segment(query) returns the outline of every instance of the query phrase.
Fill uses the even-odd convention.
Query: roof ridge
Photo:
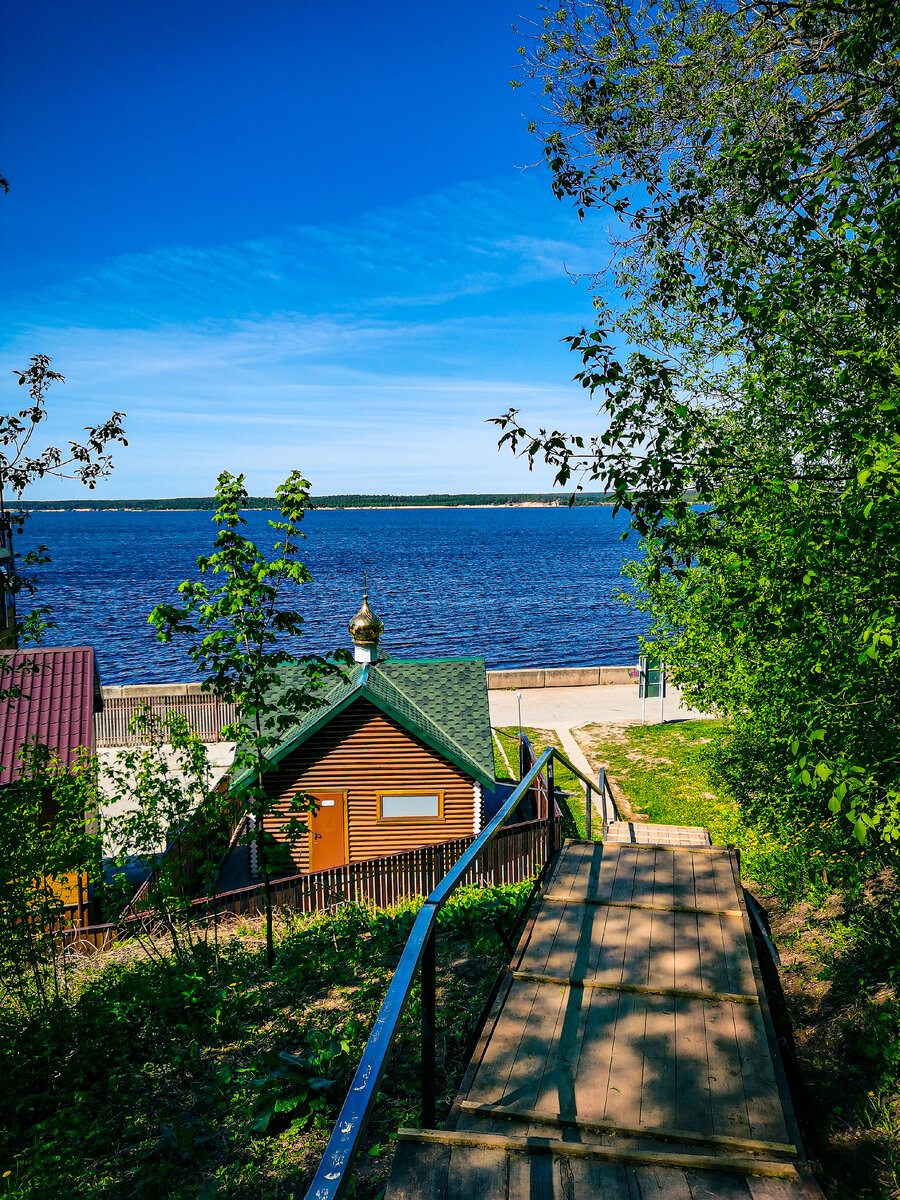
[[[265,756],[273,767],[292,750],[314,734],[335,716],[360,699],[369,702],[468,775],[484,782],[493,781],[495,776],[490,738],[486,686],[482,671],[482,695],[470,695],[474,669],[478,659],[445,659],[424,661],[396,660],[363,665],[354,662],[339,680],[326,687],[322,706],[297,715],[295,723],[281,733],[278,746]],[[457,712],[443,712],[447,700],[440,697],[450,681],[448,675],[458,677],[461,690]],[[434,675],[434,695],[419,686],[424,673]],[[465,723],[483,719],[487,733],[486,743],[481,731],[471,731]],[[242,787],[248,772],[231,781],[234,788]],[[462,719],[462,725],[457,732],[455,723]]]
[[[442,740],[450,744],[461,758],[472,766],[479,765],[468,750],[462,746],[454,735],[442,725],[440,725],[403,689],[393,680],[388,678],[382,674],[380,682],[385,682],[402,696],[405,702],[411,706],[420,717],[423,725],[427,729],[429,728],[437,732]],[[423,660],[427,661],[457,661],[455,660]]]

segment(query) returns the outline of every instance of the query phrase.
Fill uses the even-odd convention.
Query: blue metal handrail
[[[438,913],[486,848],[493,840],[524,798],[536,777],[546,768],[549,797],[553,795],[553,758],[567,761],[553,746],[540,756],[481,834],[428,896],[417,916],[382,1005],[316,1175],[306,1195],[306,1200],[335,1200],[342,1195],[399,1028],[400,1022],[414,984],[417,971],[422,964],[423,1061],[423,1127],[434,1126],[434,1013],[435,931]],[[548,862],[554,853],[554,804],[548,805]]]

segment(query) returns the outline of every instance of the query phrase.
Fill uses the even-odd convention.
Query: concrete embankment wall
[[[131,720],[140,706],[146,704],[159,715],[172,710],[182,713],[205,741],[218,742],[221,728],[235,720],[235,708],[208,691],[204,692],[199,682],[173,683],[159,684],[113,685],[103,687],[103,710],[95,715],[94,726],[97,745],[107,747],[134,745],[148,740],[146,733],[131,729]],[[536,668],[487,671],[487,685],[490,690],[521,689],[634,683],[637,678],[637,668],[626,666],[594,666],[562,668]]]
[[[583,667],[549,668],[535,668],[487,671],[488,689],[522,689],[561,686],[588,686],[602,684],[625,684],[635,682],[638,672],[637,666],[589,666]]]
[[[172,683],[121,685],[105,685],[101,688],[104,699],[120,699],[143,698],[150,699],[154,697],[187,696],[204,695],[212,700],[212,693],[208,691],[204,693],[201,682],[193,682],[181,683]]]
[[[530,668],[487,671],[488,689],[521,689],[563,686],[589,686],[601,684],[627,684],[637,680],[637,666],[612,665],[556,668]],[[202,696],[211,701],[211,692],[203,693],[199,682],[186,683],[144,684],[117,686],[103,686],[104,699],[128,699],[176,696]]]

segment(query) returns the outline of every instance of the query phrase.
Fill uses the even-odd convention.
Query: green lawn
[[[858,880],[864,853],[838,819],[823,820],[819,812],[803,812],[763,779],[745,783],[722,768],[727,764],[728,728],[718,720],[696,720],[648,726],[587,726],[574,733],[589,759],[597,766],[605,766],[638,811],[655,823],[701,825],[709,829],[714,844],[734,844],[741,852],[743,874],[787,901],[828,896],[837,884],[848,885]]]
[[[661,725],[621,726],[613,735],[608,727],[587,726],[574,734],[590,759],[605,767],[626,793],[636,811],[645,814],[650,821],[663,824],[702,825],[711,829],[715,842],[733,841],[740,831],[740,818],[732,799],[710,761],[710,752],[721,732],[721,721],[702,720]]]
[[[566,822],[565,836],[582,838],[586,837],[585,792],[580,780],[563,764],[557,761],[554,767],[554,782],[555,788],[572,794],[565,801],[572,823]],[[500,727],[495,730],[517,779],[518,775],[518,727]],[[526,728],[524,731],[537,755],[552,745],[562,752],[562,744],[553,730]],[[498,781],[508,781],[510,776],[504,760],[495,742],[494,746],[495,766]],[[595,815],[593,833],[595,838],[599,838],[599,821]]]

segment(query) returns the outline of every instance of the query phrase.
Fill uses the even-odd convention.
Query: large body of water
[[[349,643],[346,625],[360,603],[362,569],[368,569],[370,602],[385,622],[384,648],[396,656],[482,655],[489,667],[544,666],[634,662],[645,619],[615,601],[622,562],[637,552],[636,542],[618,540],[626,521],[606,507],[548,508],[321,510],[308,514],[301,557],[314,579],[300,590],[296,605],[306,618],[303,647],[318,654]],[[146,616],[157,603],[176,600],[179,581],[197,577],[196,557],[211,550],[215,529],[209,512],[42,512],[33,514],[17,549],[43,542],[49,547],[53,563],[41,569],[38,602],[51,604],[58,627],[46,640],[49,645],[95,645],[103,684],[191,680],[197,676],[183,644],[158,644]],[[247,531],[260,545],[271,546],[267,512],[247,512]]]

